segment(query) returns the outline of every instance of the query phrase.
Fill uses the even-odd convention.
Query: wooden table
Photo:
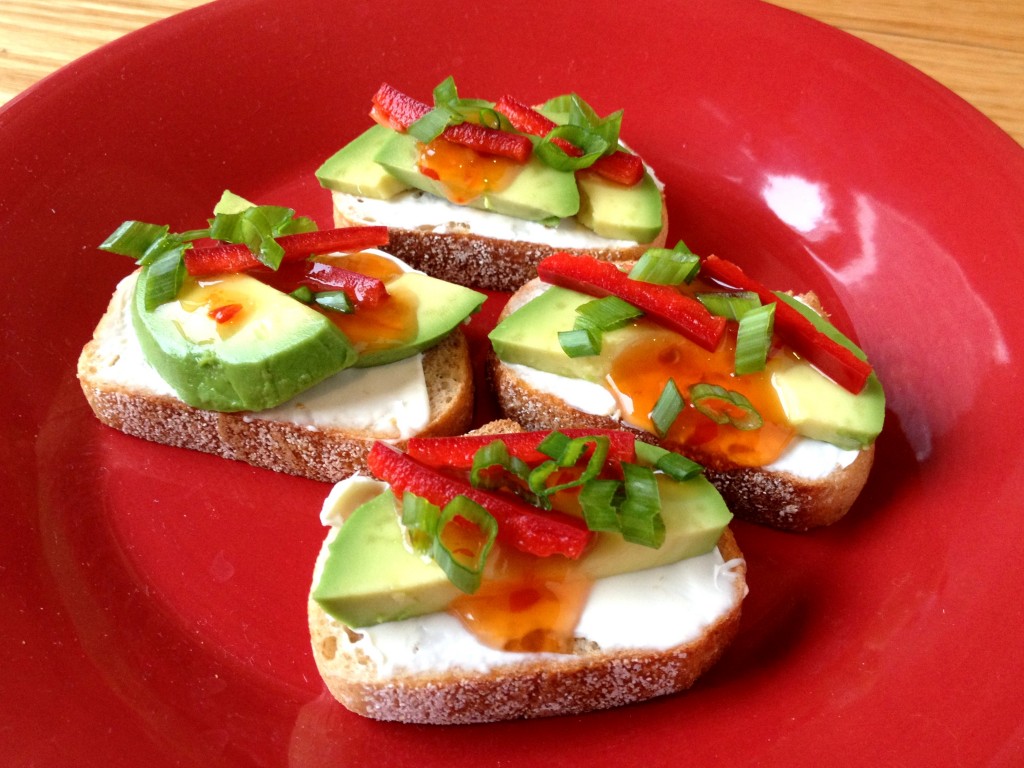
[[[1020,0],[789,0],[776,0],[776,4],[799,12],[845,30],[905,60],[963,97],[1024,145],[1024,2]],[[201,0],[1,0],[0,5],[0,105],[52,71],[99,46],[126,33],[177,12],[202,4]]]

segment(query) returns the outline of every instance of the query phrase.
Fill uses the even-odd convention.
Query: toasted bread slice
[[[126,310],[129,281],[121,282],[91,339],[84,347],[78,362],[78,377],[86,398],[100,421],[127,434],[160,443],[206,452],[268,469],[332,483],[365,468],[365,458],[374,441],[382,438],[401,444],[392,430],[349,430],[312,423],[297,423],[252,412],[224,413],[197,409],[186,404],[158,379],[151,368],[145,377],[134,376],[130,368],[122,375],[115,366],[132,342],[136,347],[132,354],[141,358]],[[463,433],[471,420],[474,387],[468,343],[458,328],[443,341],[421,355],[429,403],[429,421],[416,433],[425,436]]]
[[[847,513],[864,486],[873,463],[874,444],[860,451],[850,464],[838,465],[825,475],[802,476],[793,472],[737,465],[716,455],[709,455],[688,447],[660,442],[654,435],[631,427],[610,416],[587,413],[573,407],[557,396],[536,389],[491,353],[486,366],[489,379],[499,405],[505,416],[522,424],[526,429],[575,428],[627,429],[641,439],[679,452],[704,465],[708,479],[715,485],[737,518],[785,530],[804,531],[834,523]],[[533,279],[513,295],[503,311],[502,318],[535,295],[541,283]],[[817,304],[813,295],[810,303]]]
[[[536,275],[536,263],[556,252],[584,253],[610,261],[630,261],[638,259],[647,248],[664,246],[669,221],[663,197],[662,215],[663,229],[652,242],[643,244],[614,240],[604,241],[591,233],[587,240],[579,244],[558,242],[554,232],[532,222],[519,222],[519,227],[531,225],[538,231],[522,236],[487,236],[459,218],[465,213],[465,206],[449,205],[451,220],[418,227],[405,226],[396,206],[391,207],[351,195],[333,193],[333,215],[336,226],[386,225],[389,229],[388,251],[410,265],[435,277],[475,288],[512,292]],[[497,213],[469,210],[474,217],[484,216],[507,220],[511,218]],[[420,195],[425,193],[411,192],[405,195]]]
[[[738,631],[742,602],[747,592],[745,564],[732,532],[726,528],[714,553],[703,556],[702,571],[706,587],[717,593],[717,611],[704,611],[690,589],[672,609],[698,616],[687,638],[669,647],[651,647],[638,637],[635,647],[602,647],[588,637],[577,637],[572,654],[490,652],[482,662],[473,651],[461,653],[469,633],[453,618],[441,613],[425,617],[431,624],[417,624],[417,619],[403,620],[400,638],[408,631],[416,635],[416,642],[403,643],[397,662],[375,646],[371,636],[348,627],[326,614],[311,597],[307,607],[315,662],[331,694],[353,712],[376,719],[429,724],[462,724],[574,714],[620,706],[686,690],[720,658]],[[423,656],[433,661],[439,653],[446,663],[422,662]],[[326,557],[326,541],[320,557]]]

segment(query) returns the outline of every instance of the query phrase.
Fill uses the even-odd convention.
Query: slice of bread
[[[846,514],[866,483],[874,459],[874,445],[860,451],[850,465],[837,467],[824,476],[804,477],[792,472],[741,466],[715,455],[709,455],[685,446],[663,443],[664,447],[679,452],[704,465],[708,479],[715,485],[737,518],[789,531],[805,531],[834,523]],[[655,435],[631,427],[610,416],[589,414],[574,408],[558,397],[534,388],[492,353],[487,362],[487,373],[500,408],[507,417],[521,423],[526,429],[575,428],[627,429],[644,441],[659,444]],[[500,317],[505,316],[534,296],[540,288],[540,280],[532,280],[512,296]]]
[[[126,334],[132,334],[130,319],[125,316],[127,280],[120,285],[78,361],[78,377],[87,401],[100,421],[127,434],[159,443],[206,452],[268,469],[333,483],[365,468],[365,458],[375,440],[387,439],[402,445],[391,432],[355,431],[264,417],[257,412],[224,413],[197,409],[186,404],[157,378],[154,386],[154,370],[146,378],[115,373]],[[459,328],[421,356],[429,403],[429,422],[417,433],[425,436],[459,434],[467,428],[472,417],[474,387],[468,342]]]
[[[664,224],[662,230],[652,242],[643,244],[612,240],[600,245],[601,239],[591,233],[585,245],[551,244],[553,233],[541,232],[536,237],[486,236],[460,220],[462,206],[450,204],[450,221],[436,222],[437,226],[408,227],[396,209],[355,196],[333,193],[333,215],[336,226],[386,225],[389,229],[388,251],[406,263],[435,277],[475,288],[511,292],[536,275],[536,264],[544,258],[557,252],[584,253],[603,259],[615,261],[637,260],[647,248],[664,246],[669,222],[663,199],[662,218]],[[471,210],[472,215],[511,219],[501,214]],[[425,193],[412,192],[405,195],[420,195]]]
[[[314,661],[332,695],[353,712],[376,719],[429,724],[462,724],[574,714],[620,706],[686,690],[720,658],[738,631],[742,602],[747,592],[745,564],[732,532],[726,528],[717,546],[721,561],[709,576],[728,607],[706,620],[701,619],[695,636],[668,648],[648,647],[638,640],[636,647],[605,648],[585,637],[577,637],[573,653],[508,653],[508,661],[491,661],[482,667],[464,658],[439,668],[392,668],[387,657],[365,641],[362,633],[347,627],[325,613],[311,597],[307,605]],[[410,652],[411,656],[436,653],[441,640],[432,648],[425,639]],[[680,605],[681,611],[698,609]],[[326,557],[326,541],[320,557]]]

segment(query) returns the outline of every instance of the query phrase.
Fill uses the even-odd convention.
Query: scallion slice
[[[623,486],[622,482],[612,479],[597,479],[589,482],[582,487],[578,498],[584,518],[588,528],[593,531],[617,533],[621,531],[618,516],[618,508],[621,503]]]
[[[730,424],[738,429],[746,431],[760,428],[763,424],[763,419],[747,398],[741,393],[716,385],[703,382],[689,386],[689,391],[691,402],[697,410],[718,424]]]
[[[274,238],[283,235],[316,230],[316,224],[309,218],[296,215],[293,209],[280,206],[260,205],[233,212],[219,212],[210,221],[210,237],[225,242],[246,245],[262,264],[276,270],[280,265],[284,251]]]
[[[407,132],[417,140],[423,143],[428,143],[438,137],[448,126],[462,122],[461,116],[446,106],[437,106],[409,125]]]
[[[501,473],[493,472],[495,468],[500,469],[526,483],[531,468],[525,462],[509,453],[506,443],[497,438],[475,452],[470,472],[470,482],[474,487],[487,489],[505,487],[507,483]]]
[[[637,440],[635,444],[637,459],[641,465],[648,466],[662,472],[677,481],[684,481],[703,473],[703,466],[679,454],[658,446]]]
[[[544,462],[529,472],[528,483],[531,491],[540,497],[548,497],[560,491],[583,485],[598,476],[606,461],[610,446],[610,439],[606,436],[600,435],[569,438],[562,433],[554,431],[538,445],[538,451],[552,457],[550,461]],[[593,445],[593,451],[586,466],[577,478],[558,485],[548,486],[546,481],[554,471],[576,466],[589,445]]]
[[[313,300],[318,305],[327,309],[341,313],[350,314],[355,311],[354,306],[345,292],[341,290],[327,291],[313,293]]]
[[[431,554],[433,543],[436,535],[441,512],[440,508],[425,499],[407,491],[403,495],[401,509],[401,521],[408,534],[409,541],[413,549],[417,554],[426,555]]]
[[[771,347],[776,303],[770,303],[744,313],[739,322],[735,353],[735,374],[742,375],[757,372],[765,368],[768,353]]]
[[[169,236],[169,226],[162,226],[139,221],[125,221],[99,246],[101,250],[130,257],[140,261],[152,247],[164,241]]]
[[[159,306],[176,298],[184,281],[186,273],[183,256],[186,245],[179,244],[171,248],[163,251],[144,268],[147,270],[145,283],[143,287],[144,292],[143,301],[146,311],[153,311]]]
[[[559,332],[558,337],[563,350],[569,358],[601,354],[603,332],[616,330],[644,313],[638,308],[616,296],[606,296],[585,303],[577,307],[574,328],[570,331]]]
[[[691,282],[699,270],[699,257],[691,252],[684,242],[679,241],[674,248],[652,248],[647,250],[633,266],[628,274],[631,279],[660,285],[679,285]]]
[[[471,594],[479,589],[487,557],[497,537],[498,527],[496,520],[483,506],[461,495],[452,499],[441,512],[432,550],[432,556],[454,585],[463,592]]]
[[[669,378],[649,415],[658,437],[664,437],[668,432],[686,404],[678,387],[673,379]]]
[[[631,320],[641,316],[643,312],[635,306],[616,296],[610,295],[581,304],[576,310],[578,317],[576,323],[578,327],[592,328],[602,332],[610,331],[623,327]]]
[[[730,320],[738,321],[748,312],[761,306],[761,301],[756,293],[747,291],[740,291],[736,292],[705,292],[699,293],[695,296],[708,310],[713,315],[724,317]]]
[[[567,356],[572,358],[597,355],[601,352],[601,337],[596,331],[586,328],[575,328],[568,331],[560,331],[557,335],[560,346]]]
[[[619,509],[619,519],[623,538],[631,542],[654,548],[660,547],[665,537],[665,528],[661,510],[660,496],[654,472],[649,468],[625,462],[622,465],[624,477],[624,489],[625,497]]]
[[[534,152],[543,162],[559,171],[575,171],[588,167],[608,151],[609,145],[602,135],[579,125],[561,125],[553,129],[534,145]],[[561,139],[570,143],[582,150],[583,154],[577,157],[569,155],[555,143],[553,139]]]

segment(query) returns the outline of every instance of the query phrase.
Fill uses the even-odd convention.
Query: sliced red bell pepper
[[[250,272],[260,280],[285,293],[290,293],[303,285],[316,292],[342,289],[353,303],[365,308],[375,307],[388,298],[388,291],[382,280],[334,265],[316,261],[285,261],[276,271],[267,268],[255,269]]]
[[[530,465],[538,464],[550,458],[537,450],[537,446],[550,435],[551,431],[536,431],[532,432],[428,438],[413,437],[407,442],[406,451],[410,457],[432,466],[464,470],[471,469],[476,452],[490,443],[500,439],[505,443],[511,456],[518,458]],[[635,461],[635,442],[631,434],[618,430],[559,429],[569,438],[597,435],[607,436],[610,441],[608,460],[620,463],[624,461]]]
[[[572,289],[598,297],[614,295],[639,308],[658,323],[678,332],[707,350],[713,351],[719,344],[726,326],[725,318],[712,315],[699,301],[681,293],[672,286],[648,283],[632,279],[614,263],[587,256],[557,253],[542,260],[537,267],[538,275],[544,282]]]
[[[589,170],[596,173],[609,180],[627,186],[634,186],[642,180],[645,172],[643,162],[639,156],[624,151],[617,151],[609,155],[602,156],[591,166]]]
[[[637,156],[620,150],[601,157],[588,169],[614,182],[628,186],[634,186],[643,178],[644,168],[642,160]],[[539,112],[511,96],[505,95],[495,105],[495,110],[506,116],[515,128],[522,132],[537,136],[545,136],[558,125]],[[562,138],[554,138],[552,142],[572,157],[580,157],[584,151]]]
[[[459,495],[465,496],[481,505],[493,515],[498,524],[498,539],[532,555],[543,557],[558,554],[575,559],[581,556],[592,536],[582,519],[559,513],[541,510],[513,498],[477,489],[466,481],[443,474],[384,443],[375,442],[367,458],[368,469],[375,477],[388,483],[398,496],[407,491],[424,498],[436,505],[443,506]]]
[[[520,163],[526,162],[532,152],[532,144],[527,137],[471,123],[462,123],[446,128],[441,135],[445,139],[482,153],[506,157]],[[411,124],[429,112],[430,106],[409,96],[387,84],[383,84],[373,97],[370,115],[377,122],[399,132],[406,132]]]
[[[766,287],[746,274],[739,266],[727,260],[711,255],[702,260],[701,275],[715,280],[727,286],[756,293],[763,304],[775,303],[774,329],[780,338],[795,352],[841,386],[855,394],[862,390],[873,370],[872,366],[820,331],[805,317],[792,307],[781,301]]]
[[[276,241],[284,250],[283,261],[302,260],[311,255],[335,252],[351,252],[388,244],[388,228],[383,226],[349,227],[279,236]],[[198,277],[243,271],[263,266],[246,244],[225,244],[193,248],[185,251],[184,258],[186,269],[190,275]]]

